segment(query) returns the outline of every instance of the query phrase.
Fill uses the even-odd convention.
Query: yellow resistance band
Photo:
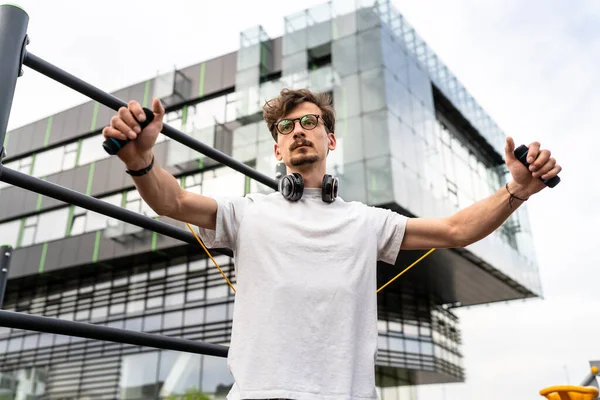
[[[376,292],[378,293],[387,286],[406,272],[415,265],[421,261],[435,250],[435,248],[433,248],[430,250],[413,263],[407,267],[401,272],[393,278],[388,282],[379,288]]]
[[[211,259],[222,275],[227,282],[230,287],[233,291],[235,294],[236,290],[235,289],[227,277],[214,259],[211,255],[208,250],[190,225],[190,224],[186,222],[186,224],[197,240],[203,248],[209,257]]]
[[[214,259],[206,247],[193,229],[187,221],[186,224],[189,229],[193,234],[197,241],[198,241],[215,265],[219,270],[221,274],[227,282],[230,287],[235,294],[236,291],[232,284]],[[378,293],[387,286],[406,272],[415,265],[421,261],[435,250],[437,250],[433,248],[413,263],[404,269],[404,270],[378,289],[375,293]]]

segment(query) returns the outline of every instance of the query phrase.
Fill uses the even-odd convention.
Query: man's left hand
[[[529,170],[515,157],[514,152],[515,146],[512,137],[507,137],[505,149],[506,163],[509,170],[521,196],[529,197],[545,188],[547,186],[538,178],[549,179],[557,175],[562,169],[556,162],[555,158],[551,157],[551,152],[547,149],[541,149],[540,142],[532,142],[528,147],[527,161],[530,165]]]

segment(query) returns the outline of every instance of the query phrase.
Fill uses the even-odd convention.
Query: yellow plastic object
[[[593,400],[597,398],[599,393],[598,389],[594,387],[574,386],[566,385],[561,386],[554,386],[543,389],[540,391],[540,395],[545,396],[549,400]]]

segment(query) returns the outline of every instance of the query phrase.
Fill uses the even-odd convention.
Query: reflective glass
[[[144,316],[143,321],[143,330],[147,332],[152,331],[156,331],[161,329],[162,321],[162,314],[155,314],[157,315],[152,315]]]
[[[109,157],[109,154],[103,149],[102,145],[104,138],[102,134],[98,134],[86,139],[82,140],[81,149],[79,157],[79,165],[83,165]]]
[[[190,397],[201,388],[201,364],[202,356],[197,354],[169,351],[161,351],[159,373],[158,371],[159,395],[162,398],[185,398]]]
[[[227,309],[226,311],[227,304],[221,304],[217,305],[214,305],[206,307],[206,311],[205,322],[210,323],[216,322],[225,321],[227,317]]]
[[[164,314],[163,325],[163,329],[167,329],[181,327],[182,325],[183,312],[181,311],[177,311],[173,312],[169,312]]]
[[[36,154],[32,175],[36,177],[48,176],[57,172],[61,171],[62,167],[63,155],[64,151],[64,147],[59,147],[54,149],[43,151]]]
[[[335,152],[337,159],[341,159],[345,168],[347,164],[353,163],[364,159],[365,155],[365,151],[362,118],[361,116],[357,116],[345,119],[336,120],[336,126],[338,142]]]
[[[123,356],[121,363],[119,389],[121,399],[127,399],[152,398],[156,396],[156,381],[158,369],[159,352],[154,352]]]
[[[391,154],[390,147],[390,136],[388,120],[389,114],[386,110],[372,112],[364,115],[362,118],[364,137],[365,157],[368,159]]]
[[[339,192],[341,197],[343,197],[345,201],[359,201],[367,204],[367,201],[365,167],[364,161],[357,162],[344,164],[344,173],[339,176],[340,182]]]
[[[293,32],[286,32],[283,36],[283,51],[282,53],[284,57],[287,55],[296,53],[307,48],[307,33],[305,29],[304,29]],[[288,26],[292,24],[292,22],[287,22],[289,21],[286,17],[286,31]]]
[[[346,0],[333,0],[331,1],[333,12],[335,17],[332,22],[332,37],[335,39],[344,37],[349,35],[353,35],[357,30],[357,20],[356,15],[354,12],[354,7],[353,2],[349,2]]]
[[[367,160],[366,163],[366,167],[368,190],[368,204],[373,205],[379,205],[393,202],[393,179],[390,158],[386,156]]]
[[[142,329],[142,323],[143,321],[141,317],[137,317],[139,318],[134,318],[126,319],[124,329],[137,331],[141,331]]]
[[[207,290],[206,295],[206,299],[209,300],[219,299],[228,296],[230,287],[224,283],[224,284],[216,286],[209,287]]]
[[[358,32],[363,31],[377,26],[381,24],[381,17],[377,13],[374,8],[361,8],[356,11],[357,17],[357,22]]]
[[[184,303],[184,293],[174,293],[176,294],[172,294],[165,296],[165,306],[167,307],[172,306],[179,305]]]
[[[184,326],[200,325],[200,324],[204,323],[204,312],[205,310],[203,306],[202,308],[197,308],[186,310],[184,312]]]
[[[223,397],[227,394],[233,383],[233,379],[227,365],[227,359],[218,357],[203,356],[202,388],[204,392],[213,393]]]
[[[382,109],[386,107],[386,89],[383,70],[381,67],[367,71],[363,71],[361,74],[361,83],[360,88],[361,92],[361,109],[365,113]]]
[[[21,246],[23,247],[28,246],[34,243],[34,240],[36,228],[35,226],[31,227],[25,227],[22,234],[21,241]]]
[[[356,73],[358,70],[358,52],[357,35],[351,35],[334,41],[331,46],[331,62],[334,69],[340,76],[344,76]]]
[[[323,44],[329,43],[332,40],[331,21],[322,21],[315,24],[308,28],[307,35],[307,48],[313,48]],[[329,8],[329,4],[320,5],[324,8]]]
[[[260,44],[252,44],[254,45],[240,47],[238,50],[237,59],[237,69],[238,71],[242,70],[259,65],[261,60],[260,59],[261,55]]]
[[[359,68],[363,71],[375,68],[381,68],[383,65],[383,61],[381,31],[379,27],[358,33],[358,54]]]
[[[20,219],[0,224],[0,244],[10,244],[13,248],[16,247],[17,242],[20,228],[21,224],[21,219]]]
[[[69,210],[66,208],[40,214],[35,240],[36,243],[40,243],[65,237]]]
[[[296,53],[290,54],[282,58],[282,72],[283,76],[306,71],[308,67],[308,53],[305,51],[301,51]]]
[[[360,93],[361,83],[357,74],[353,74],[341,78],[341,85],[334,88],[334,94],[336,114],[337,118],[349,118],[361,114],[361,91]]]

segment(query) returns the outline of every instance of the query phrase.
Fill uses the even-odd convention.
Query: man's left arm
[[[484,238],[500,227],[521,204],[530,197],[545,188],[545,184],[538,178],[549,179],[557,175],[562,169],[551,155],[549,150],[540,148],[539,142],[534,142],[528,146],[528,162],[531,164],[529,170],[514,156],[514,141],[509,137],[505,143],[506,163],[513,178],[506,187],[499,188],[494,194],[446,218],[410,218],[407,222],[404,238],[400,249],[406,250],[438,248],[465,247]]]

